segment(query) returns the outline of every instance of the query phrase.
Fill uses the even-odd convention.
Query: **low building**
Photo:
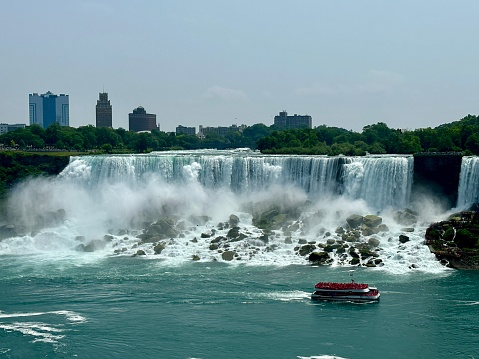
[[[283,111],[278,115],[274,117],[274,125],[281,129],[309,128],[312,128],[312,117],[308,115],[300,115],[294,114],[294,116],[288,116],[287,112]]]
[[[184,134],[187,135],[195,135],[196,133],[196,127],[187,127],[180,125],[179,124],[176,128],[176,135]]]
[[[25,129],[26,125],[24,124],[10,124],[0,123],[0,135],[4,134],[8,132],[13,131],[17,129]]]
[[[246,125],[242,125],[238,126],[235,124],[227,127],[223,126],[213,127],[204,127],[201,125],[199,125],[199,130],[197,136],[200,138],[204,138],[207,133],[214,133],[218,135],[223,137],[232,132],[242,132],[246,127]]]
[[[158,129],[156,121],[156,114],[148,114],[145,109],[141,106],[137,107],[139,108],[134,109],[132,113],[129,114],[129,130],[135,132],[146,131],[150,131],[156,129]]]

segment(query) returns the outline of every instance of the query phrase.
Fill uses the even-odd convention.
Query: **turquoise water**
[[[8,208],[10,228],[19,229],[12,237],[0,240],[0,358],[182,358],[187,359],[242,358],[359,359],[366,358],[479,358],[479,273],[445,269],[423,243],[427,226],[448,217],[448,212],[434,196],[417,194],[411,200],[412,158],[402,156],[375,156],[368,158],[330,158],[314,156],[266,156],[250,151],[188,151],[179,153],[159,153],[141,156],[95,156],[74,158],[59,177],[27,180],[12,190]],[[309,295],[318,281],[349,281],[352,272],[355,280],[377,286],[382,293],[380,302],[367,304],[312,302]],[[349,216],[379,213],[384,228],[373,235],[347,227]],[[330,266],[315,267],[308,264],[309,250],[320,251],[328,244],[344,244],[346,240],[349,249],[345,254],[333,248]],[[278,211],[272,219],[280,221],[270,232],[256,226],[254,218],[273,209]],[[351,268],[352,252],[359,258],[359,247],[366,244],[374,253],[361,255],[360,266]],[[404,205],[415,211],[414,220],[404,223]],[[354,239],[341,236],[341,229],[356,233]],[[374,254],[378,267],[366,268]],[[237,226],[237,233],[229,235],[230,226]]]
[[[477,272],[445,270],[438,273],[411,272],[407,274],[394,275],[378,269],[358,269],[353,273],[356,281],[378,286],[382,294],[380,303],[367,304],[312,302],[308,297],[317,281],[349,281],[349,267],[313,267],[306,265],[272,266],[235,265],[217,262],[192,262],[171,266],[160,260],[125,257],[44,259],[39,256],[1,256],[0,261],[0,357],[11,358],[242,358],[370,358],[375,355],[384,358],[477,358],[479,351],[479,293]]]

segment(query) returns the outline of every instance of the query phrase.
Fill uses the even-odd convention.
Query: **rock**
[[[200,259],[200,257],[199,256],[195,254],[195,255],[192,256],[192,260],[195,261],[199,261]]]
[[[382,222],[382,218],[376,215],[367,215],[363,217],[364,223],[366,226],[371,227],[375,227],[379,226]]]
[[[239,241],[247,237],[245,234],[239,232],[240,228],[238,227],[233,227],[228,231],[227,236],[228,239],[233,242]]]
[[[111,235],[107,234],[106,236],[105,234],[103,239],[108,242],[110,242],[115,238]]]
[[[397,223],[402,225],[409,226],[415,224],[417,221],[417,215],[412,211],[408,209],[407,209],[403,211],[399,211],[394,214],[394,219]]]
[[[265,243],[268,243],[269,239],[269,238],[268,234],[264,234],[260,236],[259,239],[260,240]]]
[[[380,245],[380,241],[376,238],[374,237],[370,237],[368,241],[368,245],[371,247],[378,247]]]
[[[313,263],[314,264],[322,264],[326,263],[331,259],[330,255],[326,252],[313,252],[309,255],[308,260],[308,261]]]
[[[411,240],[410,239],[408,236],[404,235],[399,235],[399,242],[404,244],[405,243]]]
[[[77,248],[79,248],[81,246],[82,246],[84,252],[93,252],[96,250],[102,249],[105,247],[106,243],[104,240],[92,240],[86,245],[82,245],[78,246]]]
[[[239,217],[233,214],[232,213],[229,217],[229,224],[231,227],[235,227],[238,226],[240,219],[239,221]]]
[[[153,249],[154,249],[154,253],[156,254],[160,254],[166,247],[167,246],[163,243],[161,242],[157,244],[156,244]]]
[[[358,265],[360,262],[359,258],[353,257],[350,261],[349,263],[352,265]]]
[[[236,253],[233,251],[226,251],[222,253],[222,259],[226,261],[230,261],[233,260]]]
[[[401,228],[401,231],[406,232],[413,232],[416,230],[412,227],[408,227],[406,228]]]
[[[142,256],[146,255],[145,251],[140,249],[141,250],[139,250],[132,256]]]
[[[379,233],[380,232],[388,232],[389,230],[388,226],[384,224],[382,224],[378,226]]]
[[[316,246],[311,244],[307,244],[302,246],[301,246],[299,250],[299,254],[300,256],[304,256],[310,253],[317,248],[316,247]]]
[[[356,228],[362,225],[364,221],[364,217],[356,214],[353,214],[346,218],[346,222],[347,222],[350,228]]]
[[[162,239],[171,238],[175,238],[179,235],[175,228],[175,224],[173,220],[169,218],[162,218],[148,227],[145,233],[149,235],[162,237]]]

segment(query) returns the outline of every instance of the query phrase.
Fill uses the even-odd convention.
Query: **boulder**
[[[238,226],[240,219],[239,221],[239,217],[233,214],[232,213],[229,217],[229,224],[231,227],[235,227]]]
[[[405,243],[411,240],[410,239],[408,236],[404,235],[399,235],[399,242],[401,243]]]
[[[313,252],[309,255],[308,260],[308,261],[313,263],[314,264],[322,264],[326,263],[331,259],[330,255],[326,252],[322,251],[324,252]]]
[[[378,247],[380,245],[380,241],[376,238],[374,237],[370,237],[368,241],[368,245],[371,247]]]
[[[234,259],[234,256],[237,254],[233,251],[226,251],[222,253],[222,259],[226,261],[230,261]]]
[[[316,247],[316,246],[311,244],[307,244],[302,246],[299,248],[299,254],[300,256],[304,256],[310,253],[317,248]]]
[[[382,222],[382,218],[376,215],[367,215],[363,217],[364,223],[366,226],[371,227],[375,227],[379,226]]]
[[[161,242],[157,244],[156,244],[153,249],[154,249],[154,253],[156,254],[160,254],[166,247],[167,246],[163,243]]]
[[[362,225],[364,221],[364,217],[360,215],[354,214],[346,218],[346,222],[347,222],[350,228],[356,228]]]

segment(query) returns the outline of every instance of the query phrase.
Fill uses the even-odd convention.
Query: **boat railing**
[[[362,283],[357,283],[353,282],[349,283],[329,282],[320,282],[315,285],[315,288],[320,289],[344,290],[351,289],[358,290],[362,289],[366,289],[368,288],[368,284]]]

